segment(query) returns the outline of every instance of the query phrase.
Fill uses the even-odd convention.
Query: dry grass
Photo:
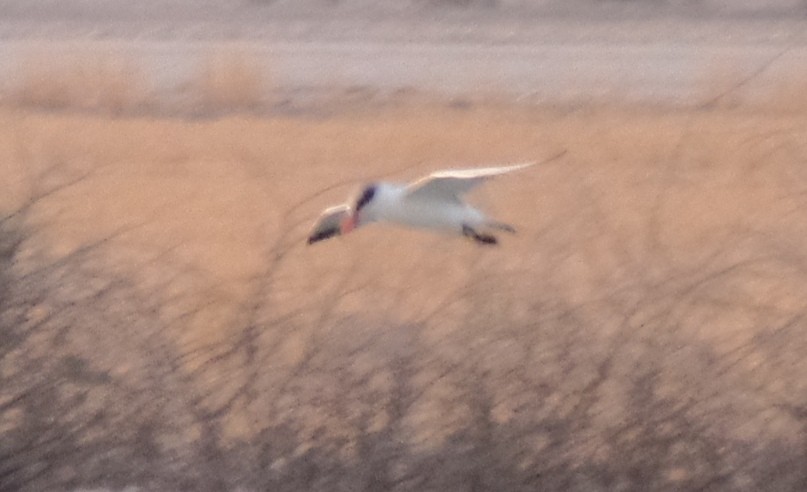
[[[36,53],[21,56],[18,66],[13,72],[17,74],[8,84],[6,103],[17,106],[48,109],[64,109],[69,108],[118,114],[145,110],[150,101],[150,89],[145,76],[135,64],[116,55],[71,55],[59,57],[52,54]]]
[[[179,101],[171,92],[175,89],[163,87],[157,90],[137,63],[118,54],[100,54],[95,52],[67,51],[67,55],[56,55],[39,51],[21,54],[17,65],[5,82],[5,96],[2,100],[6,106],[52,110],[74,109],[119,115],[174,112],[206,115],[236,112],[253,112],[263,110],[271,99],[272,88],[269,77],[263,68],[266,64],[245,50],[234,49],[214,51],[203,60],[195,73],[190,74],[181,87]]]
[[[577,265],[596,262],[563,284],[578,298],[596,295],[619,269],[619,254],[633,262],[652,265],[663,259],[667,267],[694,267],[741,230],[789,237],[803,231],[792,219],[801,197],[802,115],[710,113],[698,114],[624,110],[560,113],[514,108],[444,109],[438,106],[390,109],[384,114],[354,113],[315,122],[290,118],[232,118],[206,123],[140,118],[110,121],[102,117],[5,113],[0,150],[6,177],[53,163],[92,173],[89,179],[57,197],[42,212],[52,208],[60,213],[52,231],[53,245],[63,252],[126,223],[149,221],[137,238],[157,249],[177,243],[192,262],[204,265],[216,285],[226,277],[248,277],[260,261],[267,238],[277,236],[284,212],[299,200],[337,182],[345,185],[305,205],[295,237],[301,240],[308,222],[321,207],[344,198],[363,178],[391,174],[405,180],[434,168],[539,159],[565,148],[569,158],[484,189],[480,197],[505,219],[520,225],[523,233],[500,249],[508,255],[493,254],[513,267],[542,265],[546,255],[532,239],[552,242],[549,230],[565,219],[576,225],[560,228],[568,234],[584,234],[570,253],[583,255]],[[375,244],[403,253],[405,258],[420,258],[420,238],[426,243],[423,255],[437,243],[450,258],[456,248],[474,256],[476,249],[404,231],[388,237],[372,230],[317,248],[292,247],[292,259],[365,250]],[[8,182],[6,200],[23,195],[23,181]],[[388,275],[410,275],[417,262],[403,266]],[[312,280],[298,272],[293,274],[302,289]],[[384,262],[388,256],[370,254],[364,263]],[[450,262],[467,261],[463,254]]]
[[[699,99],[705,104],[723,109],[732,109],[748,103],[747,88],[741,82],[749,76],[746,71],[727,61],[716,60],[707,66],[702,68],[699,75],[695,90],[699,95]]]
[[[802,114],[807,112],[807,79],[807,70],[795,68],[797,69],[787,69],[776,75],[774,79],[763,92],[761,99],[761,106],[769,110],[790,113],[795,113]]]
[[[155,83],[136,61],[119,54],[65,49],[66,54],[58,55],[40,50],[21,53],[16,67],[5,75],[2,103],[7,107],[53,110],[75,109],[113,114],[133,114],[210,116],[232,113],[267,114],[277,96],[277,88],[266,68],[268,62],[246,48],[230,47],[212,51],[177,87],[156,87]],[[729,60],[715,60],[702,68],[690,99],[694,106],[708,109],[760,111],[801,114],[807,110],[802,94],[807,81],[807,74],[797,69],[783,68],[776,64],[751,69],[738,67]],[[322,90],[314,97],[316,110],[326,113],[412,107],[421,104],[429,105],[442,104],[461,110],[476,107],[509,105],[513,98],[491,83],[480,82],[476,90],[467,94],[450,96],[424,93],[416,90],[401,91],[388,97],[370,88],[355,88]],[[640,110],[648,105],[626,103],[626,96],[615,89],[606,95],[581,96],[562,100],[542,100],[538,105],[547,108],[618,110],[631,106]],[[533,105],[530,96],[521,101]],[[287,100],[293,107],[296,101]]]
[[[197,74],[189,83],[189,87],[198,108],[207,113],[216,113],[238,111],[255,111],[263,109],[268,99],[268,93],[271,88],[267,75],[262,68],[266,63],[242,50],[229,50],[216,53],[210,56],[204,61]]]
[[[742,69],[728,61],[717,60],[703,69],[695,90],[700,105],[713,109],[718,108],[725,110],[735,109],[779,113],[804,114],[807,109],[807,99],[803,96],[807,83],[807,72],[798,67],[782,66],[778,64],[765,65],[751,69]]]
[[[211,121],[7,111],[0,114],[0,160],[6,210],[17,209],[38,185],[41,195],[26,215],[34,234],[3,273],[20,277],[8,299],[35,295],[38,284],[53,289],[22,315],[29,338],[1,344],[0,364],[9,400],[26,402],[1,415],[13,438],[2,440],[14,456],[39,456],[23,437],[55,427],[77,437],[41,451],[77,457],[71,469],[81,476],[103,477],[122,469],[115,487],[154,480],[165,488],[275,488],[279,490],[382,488],[464,490],[471,481],[481,488],[566,490],[616,487],[663,490],[709,487],[794,489],[800,481],[807,432],[800,414],[807,400],[802,322],[807,288],[807,224],[804,220],[807,117],[802,113],[708,110],[674,111],[614,107],[568,111],[493,105],[455,108],[416,102],[378,111],[348,111],[323,118],[231,116]],[[383,176],[407,179],[444,166],[472,166],[543,158],[567,148],[565,159],[493,183],[474,197],[521,232],[490,250],[460,239],[378,227],[310,247],[304,245],[306,229],[320,209],[341,199],[364,179]],[[25,270],[74,257],[95,241],[102,241],[89,266],[36,277]],[[53,417],[34,403],[25,385],[37,376],[66,410]],[[34,488],[61,483],[55,470],[54,481],[17,474]]]

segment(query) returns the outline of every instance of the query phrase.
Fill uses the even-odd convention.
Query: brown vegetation
[[[267,77],[260,68],[266,64],[255,56],[239,50],[221,51],[208,58],[200,69],[195,79],[190,82],[190,93],[195,95],[197,108],[208,113],[237,110],[246,111],[255,111],[263,108],[269,88]]]
[[[265,71],[261,69],[266,63],[245,49],[230,48],[217,51],[205,58],[178,88],[153,87],[153,83],[136,62],[119,53],[98,53],[94,51],[67,50],[67,55],[38,50],[24,53],[10,75],[5,76],[3,96],[0,100],[5,107],[45,110],[75,110],[120,116],[130,115],[180,113],[188,115],[214,115],[233,112],[254,112],[266,109],[271,97],[273,88]],[[180,92],[182,97],[177,97],[173,92]]]
[[[116,114],[145,110],[151,96],[145,76],[135,64],[115,54],[77,55],[62,55],[44,52],[24,53],[13,72],[17,75],[9,81],[5,102],[9,105],[47,109],[76,109]]]
[[[275,116],[226,118],[208,121],[7,110],[0,114],[0,159],[4,193],[0,226],[0,490],[48,490],[98,486],[188,490],[801,490],[807,487],[807,330],[807,266],[805,202],[806,115],[752,110],[542,109],[480,104],[460,107],[413,103],[376,111],[346,111],[324,118]],[[461,239],[376,227],[313,247],[304,246],[305,232],[319,209],[343,198],[362,178],[383,176],[408,179],[434,168],[538,159],[567,148],[565,159],[496,182],[474,197],[521,231],[496,249],[481,249]]]

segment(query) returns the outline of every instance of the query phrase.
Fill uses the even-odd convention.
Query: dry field
[[[127,96],[72,104],[30,82],[6,98],[0,116],[0,355],[0,490],[50,490],[133,486],[153,490],[807,490],[807,182],[807,111],[797,106],[716,104],[694,110],[600,104],[531,108],[496,101],[454,104],[403,95],[380,104],[354,99],[319,111],[252,111],[256,92],[233,98],[207,73],[210,104],[235,105],[238,111],[174,116],[154,109],[140,88],[109,91]],[[543,159],[565,149],[564,158],[494,182],[473,198],[520,229],[496,248],[481,248],[468,241],[379,226],[309,247],[303,239],[318,210],[343,198],[368,177],[411,178],[435,168]],[[260,82],[242,72],[232,84],[254,86]]]

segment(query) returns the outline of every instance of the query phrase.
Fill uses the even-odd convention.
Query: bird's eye
[[[376,186],[367,186],[364,190],[357,202],[356,207],[356,211],[360,210],[370,202],[374,196],[376,191]]]

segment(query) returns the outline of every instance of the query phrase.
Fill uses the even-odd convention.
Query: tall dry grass
[[[21,53],[15,67],[0,80],[3,84],[3,96],[0,100],[6,107],[52,110],[76,109],[114,114],[209,116],[233,113],[266,114],[273,110],[280,92],[268,68],[272,64],[247,48],[230,47],[215,49],[201,59],[195,69],[184,75],[177,87],[158,86],[154,78],[137,60],[94,50],[83,52],[77,49],[58,55],[40,50]],[[691,107],[797,113],[805,111],[802,94],[807,74],[798,69],[778,66],[774,58],[767,64],[749,69],[735,65],[730,61],[716,60],[701,68],[692,92],[678,108]],[[321,114],[351,110],[375,110],[393,107],[410,108],[419,104],[443,104],[458,110],[479,106],[510,105],[514,97],[492,84],[481,82],[473,93],[452,96],[405,90],[386,95],[371,88],[341,87],[337,80],[332,89],[309,95],[314,102],[304,103],[284,95],[284,100],[301,111],[307,110]],[[531,105],[547,108],[565,109],[622,108],[633,106],[635,110],[661,108],[652,104],[626,103],[631,98],[615,89],[606,95],[593,95],[561,100],[544,99]],[[526,103],[532,98],[525,96],[520,101]]]
[[[789,113],[804,113],[807,109],[807,98],[805,94],[807,90],[807,70],[798,68],[784,70],[781,75],[775,78],[764,91],[762,97],[762,107],[773,111],[777,111]]]
[[[807,109],[805,105],[804,90],[807,85],[807,72],[797,66],[780,66],[774,63],[778,59],[773,59],[762,65],[751,69],[738,67],[730,62],[717,60],[702,69],[695,90],[700,107],[730,109],[792,113],[804,113]]]
[[[220,49],[203,58],[193,72],[187,73],[180,87],[158,87],[138,61],[121,55],[75,50],[60,55],[39,51],[21,53],[16,66],[3,78],[4,88],[2,101],[6,106],[50,110],[73,109],[119,115],[177,113],[175,114],[210,115],[234,112],[253,112],[265,110],[272,99],[273,86],[265,68],[266,62],[245,50],[233,49]]]
[[[17,109],[0,113],[0,160],[5,189],[2,237],[15,239],[0,247],[0,434],[0,488],[23,490],[134,485],[172,489],[379,490],[628,490],[735,489],[798,490],[804,483],[807,396],[803,292],[807,291],[805,197],[806,114],[795,112],[588,107],[572,110],[477,104],[460,108],[415,102],[377,111],[347,111],[320,118],[236,116],[193,121],[145,116],[112,119],[102,114],[44,113]],[[540,159],[567,149],[565,159],[493,182],[471,198],[520,230],[492,250],[462,240],[378,226],[308,248],[303,239],[318,210],[340,200],[367,178],[410,179],[437,168]]]
[[[150,102],[152,90],[146,76],[134,62],[115,55],[92,54],[60,56],[38,52],[22,55],[13,71],[14,75],[7,83],[5,103],[13,105],[46,109],[77,109],[118,114],[145,110]]]
[[[205,112],[214,113],[236,111],[255,111],[264,109],[269,97],[271,87],[269,78],[263,69],[267,64],[256,56],[243,51],[235,50],[226,51],[222,50],[207,57],[201,64],[197,72],[189,82],[188,87],[198,108]]]

